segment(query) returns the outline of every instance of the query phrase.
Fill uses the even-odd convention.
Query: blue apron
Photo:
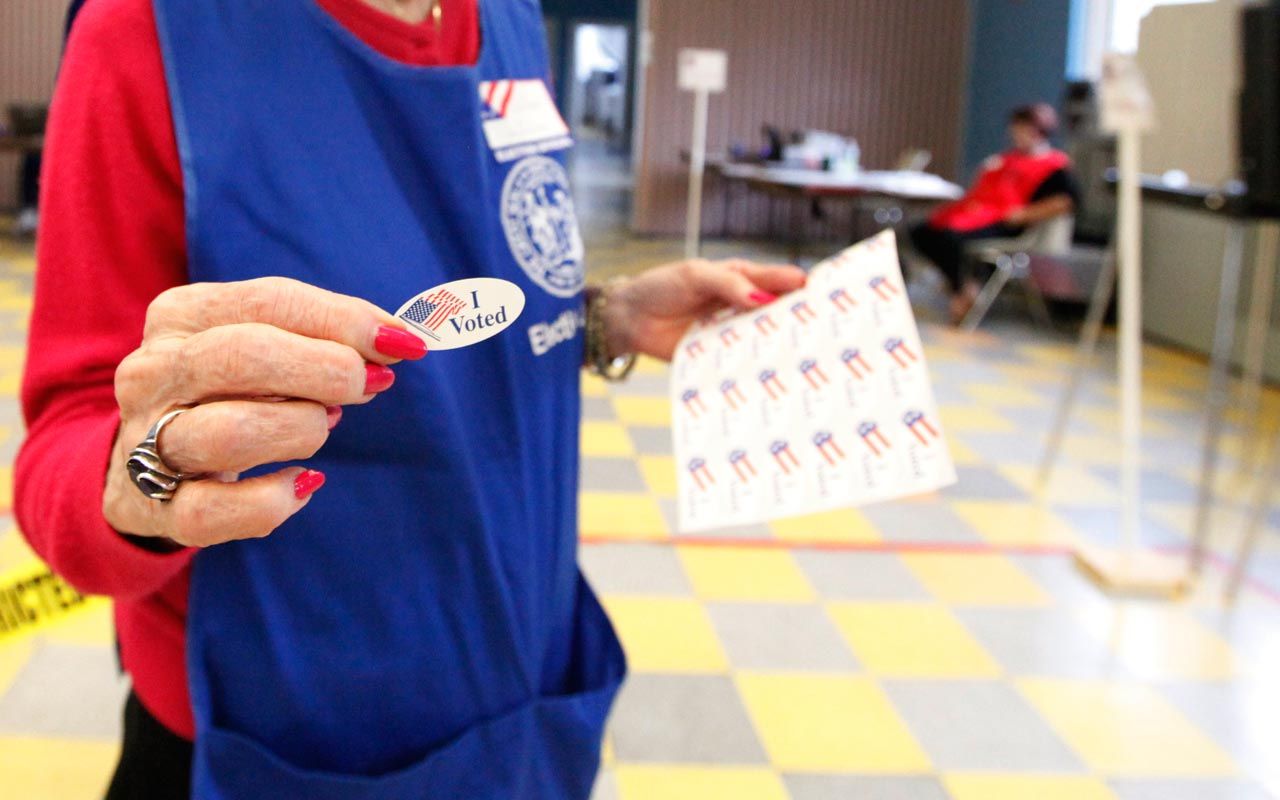
[[[195,558],[188,625],[188,664],[197,729],[193,789],[196,798],[449,798],[587,798],[597,769],[603,725],[626,666],[614,632],[576,566],[576,545],[582,265],[579,239],[560,161],[537,153],[501,164],[484,139],[479,81],[546,78],[544,28],[537,0],[481,0],[482,53],[477,67],[420,68],[395,63],[367,47],[309,0],[154,0],[184,178],[190,279],[195,282],[287,276],[393,309],[420,290],[463,277],[497,277],[519,284],[528,302],[518,322],[487,342],[397,366],[397,385],[368,405],[351,408],[312,465],[329,478],[307,507],[267,539],[215,546]]]

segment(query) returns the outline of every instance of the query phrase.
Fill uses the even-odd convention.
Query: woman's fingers
[[[393,316],[364,300],[332,292],[291,279],[272,277],[239,282],[192,284],[168,290],[154,300],[148,310],[144,337],[188,336],[218,327],[253,323],[272,326],[306,337],[340,343],[356,351],[367,361],[384,364],[403,359],[422,358],[426,353],[425,344]]]
[[[299,468],[289,468],[272,474],[225,483],[214,480],[193,480],[182,483],[169,503],[157,507],[156,535],[164,536],[186,546],[205,547],[230,541],[265,537],[274,531],[290,517],[306,505],[311,496],[323,486],[324,476],[320,473]]]
[[[326,406],[362,403],[391,386],[395,377],[388,366],[370,363],[355,349],[332,341],[310,338],[265,324],[238,324],[215,327],[195,334],[134,363],[128,361],[117,374],[118,396],[138,393],[165,401],[167,406],[186,405],[229,397],[281,397],[311,400]]]
[[[728,261],[697,264],[692,271],[692,279],[697,289],[724,304],[741,309],[750,309],[773,301],[779,295],[801,287],[805,281],[804,272],[794,267],[765,267],[745,261]]]
[[[294,400],[274,402],[270,401],[231,400],[197,405],[171,421],[162,432],[159,448],[166,464],[177,471],[188,474],[237,473],[262,465],[310,458],[323,446],[336,419],[335,411],[315,402]]]
[[[783,295],[799,289],[805,285],[807,277],[803,270],[793,265],[771,264],[763,264],[742,260],[728,261],[729,269],[740,273],[753,283],[757,289],[772,295]]]

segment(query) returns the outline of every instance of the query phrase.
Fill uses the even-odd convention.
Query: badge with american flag
[[[493,337],[515,322],[525,307],[525,294],[515,283],[495,278],[470,278],[447,283],[422,292],[405,303],[394,315],[426,342],[431,350],[450,350],[469,346]]]
[[[438,343],[441,338],[436,332],[445,322],[465,308],[465,302],[446,289],[438,289],[430,294],[416,299],[398,316]]]

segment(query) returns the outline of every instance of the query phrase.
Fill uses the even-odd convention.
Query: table
[[[1244,369],[1246,412],[1255,418],[1259,407],[1262,375],[1280,236],[1277,209],[1251,205],[1240,186],[1217,187],[1193,184],[1171,184],[1156,176],[1141,176],[1140,187],[1144,198],[1226,218],[1228,222],[1212,351],[1195,519],[1193,523],[1190,565],[1192,576],[1201,573],[1207,554],[1220,442],[1229,395],[1230,361],[1235,342],[1240,285],[1247,224],[1260,223],[1258,251],[1248,317]],[[1081,336],[1077,366],[1060,401],[1040,474],[1041,483],[1046,484],[1057,455],[1086,363],[1091,359],[1112,294],[1116,261],[1111,253],[1095,291]],[[1243,543],[1227,593],[1234,594],[1256,541],[1256,527],[1251,527]],[[1270,489],[1264,476],[1256,497],[1257,514],[1264,514]],[[1272,469],[1280,471],[1280,439],[1272,452]],[[1113,170],[1106,178],[1114,187],[1118,179]]]
[[[933,174],[907,171],[862,171],[848,175],[820,170],[735,162],[712,157],[707,164],[708,170],[730,185],[737,184],[749,191],[756,191],[770,196],[819,202],[824,199],[843,199],[884,198],[898,201],[933,203],[958,199],[965,192],[962,187]],[[798,254],[800,226],[793,216],[792,225],[793,254]],[[725,196],[724,226],[727,233],[729,217],[729,194],[727,190]],[[881,223],[901,221],[900,213],[896,219],[876,220]]]

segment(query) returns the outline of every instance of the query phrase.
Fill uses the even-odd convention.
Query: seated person
[[[989,158],[983,165],[973,185],[961,199],[938,208],[927,222],[916,226],[909,233],[916,250],[935,263],[947,278],[951,296],[950,312],[953,323],[959,323],[973,306],[980,287],[962,275],[965,243],[973,240],[1019,236],[1028,226],[1074,211],[1078,196],[1078,188],[1070,171],[1071,163],[1067,155],[1051,146],[1049,138],[1057,128],[1057,114],[1051,106],[1044,103],[1017,108],[1010,116],[1009,131],[1013,149]]]

